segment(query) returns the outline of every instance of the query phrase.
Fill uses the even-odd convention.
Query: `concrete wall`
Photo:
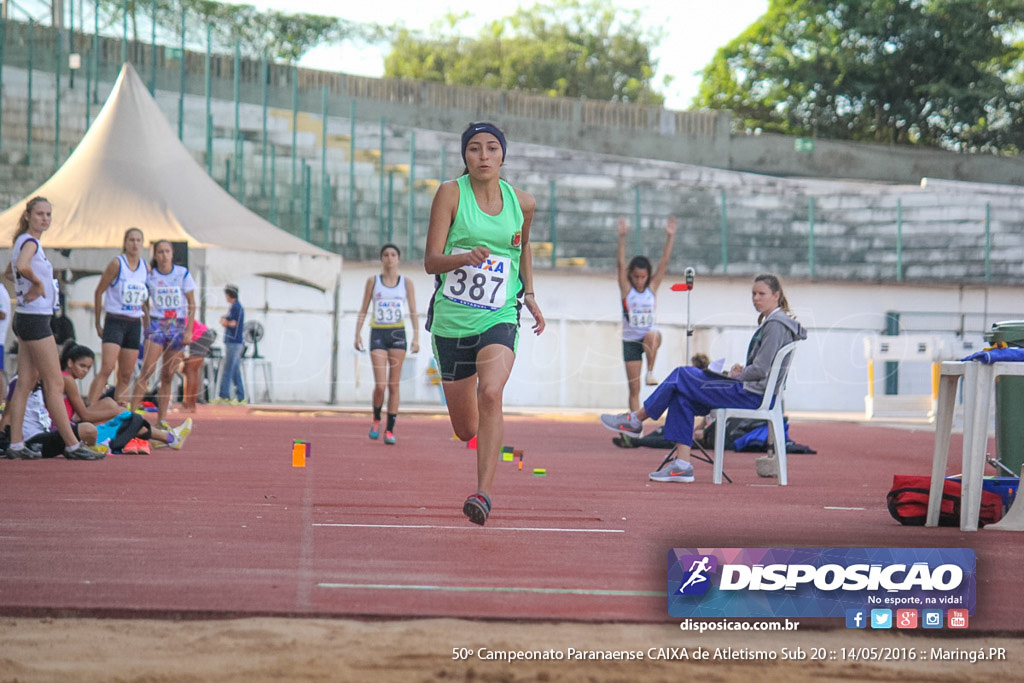
[[[885,332],[887,312],[900,313],[901,333],[936,336],[944,343],[947,359],[959,358],[984,346],[982,331],[998,320],[1024,317],[1024,306],[1016,288],[823,283],[789,279],[783,286],[799,321],[809,329],[809,340],[797,351],[787,393],[787,407],[801,411],[863,411],[868,388],[868,367],[863,341]],[[628,396],[621,350],[621,310],[615,278],[611,276],[537,272],[534,286],[548,326],[539,338],[530,332],[531,318],[524,310],[518,357],[506,393],[506,405],[587,408],[598,410],[623,410]],[[681,279],[669,276],[659,292],[658,320],[664,339],[655,370],[661,379],[686,358],[687,311],[695,332],[689,353],[706,352],[711,358],[742,363],[757,317],[750,303],[751,278],[698,277],[692,294],[669,291],[671,283]],[[354,324],[366,279],[380,270],[377,264],[347,262],[343,277],[341,329],[341,394],[345,400],[368,405],[373,382],[368,354],[353,351]],[[419,356],[409,356],[403,374],[402,401],[436,403],[441,399],[437,388],[430,385],[427,374],[430,358],[428,333],[423,331]],[[930,364],[908,361],[899,368],[899,392],[907,395],[932,393]],[[434,283],[417,262],[405,264],[401,271],[415,284],[422,322]],[[877,363],[875,380],[879,395],[884,393],[884,363]]]

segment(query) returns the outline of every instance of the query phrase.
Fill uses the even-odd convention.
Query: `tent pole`
[[[336,277],[332,316],[331,366],[330,371],[331,382],[329,394],[329,401],[331,405],[335,405],[337,401],[338,363],[339,339],[339,318],[341,283],[341,277],[340,273]]]

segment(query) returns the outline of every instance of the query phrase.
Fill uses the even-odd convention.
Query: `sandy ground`
[[[241,682],[280,681],[669,681],[890,681],[911,682],[1024,681],[1024,648],[1019,637],[969,635],[962,637],[859,631],[818,631],[802,628],[796,633],[685,633],[675,625],[480,622],[449,619],[398,621],[259,618],[207,621],[33,618],[0,618],[0,681],[148,682],[207,681]],[[641,651],[643,660],[611,661],[576,659],[571,648],[585,653]],[[530,651],[563,656],[561,660],[491,660],[498,653],[524,653]],[[765,660],[724,658],[730,647],[733,653],[775,657]],[[993,658],[971,663],[966,657],[978,652]],[[689,659],[655,659],[680,656],[684,651]],[[467,655],[464,659],[454,659],[455,650]],[[709,659],[696,659],[703,651]]]

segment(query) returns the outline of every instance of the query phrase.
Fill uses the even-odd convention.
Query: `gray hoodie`
[[[753,335],[748,348],[746,364],[740,376],[744,390],[757,394],[764,394],[771,365],[779,349],[796,340],[807,339],[807,333],[800,323],[779,308],[766,317]]]

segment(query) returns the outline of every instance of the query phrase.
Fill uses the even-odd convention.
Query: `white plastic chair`
[[[713,483],[721,485],[724,465],[724,448],[726,437],[726,422],[730,419],[747,419],[764,420],[768,422],[770,443],[773,443],[779,470],[779,485],[788,485],[786,451],[786,442],[783,418],[782,393],[791,364],[786,362],[801,340],[797,340],[780,348],[772,362],[766,385],[766,389],[761,405],[754,409],[726,408],[715,409],[715,449],[713,471]]]

